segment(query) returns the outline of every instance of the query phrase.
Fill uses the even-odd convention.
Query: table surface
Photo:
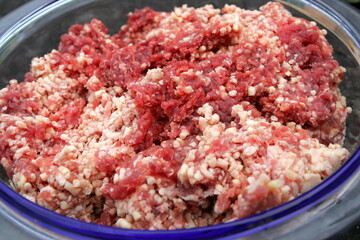
[[[31,238],[26,232],[18,228],[12,223],[5,219],[0,216],[0,240],[13,240],[20,239],[35,240],[35,237]],[[349,228],[345,229],[332,238],[334,240],[360,240],[360,224],[353,223],[355,225],[347,227]],[[0,0],[0,17],[4,16],[9,12],[25,3],[30,0],[16,0],[12,1],[6,0]],[[360,0],[359,3],[351,4],[355,7],[360,10]]]

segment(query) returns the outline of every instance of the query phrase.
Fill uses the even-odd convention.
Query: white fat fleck
[[[248,89],[248,95],[251,96],[255,96],[256,92],[256,88],[252,86],[249,86]]]

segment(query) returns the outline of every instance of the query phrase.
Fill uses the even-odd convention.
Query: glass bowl
[[[66,238],[87,239],[156,239],[161,238],[184,239],[230,239],[243,237],[247,239],[288,239],[294,236],[298,239],[323,239],[333,235],[358,220],[360,215],[360,195],[356,193],[360,192],[360,152],[359,148],[360,128],[360,40],[359,27],[355,25],[360,19],[360,14],[354,9],[339,0],[320,1],[316,0],[280,0],[296,16],[304,17],[316,21],[329,32],[327,38],[335,50],[335,58],[348,70],[341,85],[342,92],[347,98],[347,103],[353,110],[347,121],[345,146],[351,153],[351,157],[340,169],[318,186],[290,202],[264,212],[236,221],[212,226],[180,230],[162,230],[156,231],[123,229],[92,224],[68,218],[47,210],[27,200],[0,182],[0,214],[33,236],[38,239],[62,239]],[[171,0],[167,1],[149,0],[120,1],[114,0],[67,0],[57,1],[35,0],[28,3],[1,19],[0,24],[0,88],[5,87],[10,79],[23,79],[23,75],[28,71],[31,58],[44,55],[57,47],[61,34],[65,33],[70,26],[76,23],[81,24],[89,22],[93,18],[101,19],[113,34],[126,22],[128,12],[147,6],[163,11],[171,11],[173,7],[184,4],[199,7],[210,3],[220,8],[226,3],[249,9],[256,9],[268,1],[254,0],[191,0]]]

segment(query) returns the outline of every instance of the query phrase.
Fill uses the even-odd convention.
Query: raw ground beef
[[[142,229],[180,229],[222,223],[249,216],[289,201],[315,186],[335,171],[348,158],[348,151],[342,147],[346,117],[349,111],[338,87],[345,71],[332,56],[332,48],[325,39],[326,31],[318,28],[316,23],[294,17],[278,3],[268,3],[255,12],[228,5],[221,10],[208,5],[201,8],[180,7],[171,12],[158,12],[145,8],[130,14],[128,22],[117,34],[110,36],[102,23],[94,18],[89,24],[72,26],[62,37],[58,50],[32,60],[30,71],[21,84],[12,79],[8,86],[0,91],[0,152],[1,162],[10,174],[18,192],[35,203],[61,214],[84,221],[125,228]]]

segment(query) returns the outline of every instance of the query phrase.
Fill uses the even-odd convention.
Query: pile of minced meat
[[[316,23],[294,17],[279,3],[268,3],[256,11],[245,10],[229,4],[220,10],[208,5],[200,8],[180,7],[171,12],[159,12],[146,8],[130,13],[128,22],[116,35],[109,35],[105,26],[96,18],[88,24],[72,26],[61,38],[58,50],[32,60],[30,71],[21,84],[12,79],[8,86],[0,91],[0,163],[7,169],[18,192],[28,199],[50,210],[83,221],[124,228],[143,229],[176,229],[210,225],[234,220],[255,214],[291,200],[315,186],[335,171],[348,158],[348,151],[342,147],[346,118],[349,111],[338,87],[345,71],[332,56],[333,50],[325,38],[326,31],[319,29]]]

